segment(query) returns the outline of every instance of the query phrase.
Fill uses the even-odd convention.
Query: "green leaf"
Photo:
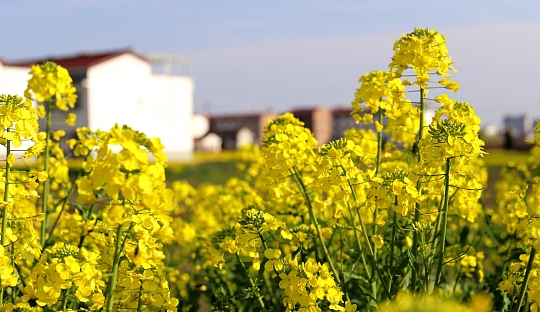
[[[354,273],[348,272],[344,272],[344,276],[350,279],[354,279],[358,280],[368,283],[370,282],[364,277],[360,275]]]

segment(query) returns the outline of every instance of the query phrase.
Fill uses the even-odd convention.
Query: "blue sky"
[[[330,107],[349,106],[358,85],[358,77],[368,71],[386,69],[392,55],[393,42],[416,27],[436,29],[447,37],[447,44],[458,71],[452,78],[460,83],[460,90],[451,97],[472,104],[485,123],[501,124],[504,114],[528,114],[540,117],[540,1],[501,1],[416,1],[394,0],[364,1],[287,1],[283,0],[263,1],[156,0],[152,1],[106,0],[27,0],[23,1],[7,0],[0,3],[0,56],[9,61],[54,55],[58,56],[85,51],[99,51],[130,47],[139,53],[154,52],[185,54],[192,58],[192,73],[196,84],[195,111],[210,113],[258,112],[269,109],[282,112],[296,107],[317,106]]]

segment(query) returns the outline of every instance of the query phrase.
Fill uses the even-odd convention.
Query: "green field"
[[[186,162],[169,162],[166,172],[167,177],[167,181],[185,180],[194,186],[196,186],[202,183],[219,184],[224,184],[230,177],[240,177],[241,173],[236,169],[236,153],[233,151],[225,151],[221,153],[195,153],[192,161]]]
[[[221,184],[225,183],[230,177],[240,177],[242,173],[236,169],[236,160],[234,152],[229,151],[221,153],[196,153],[192,162],[171,162],[166,170],[168,181],[181,180],[186,180],[191,184],[196,186],[202,183]],[[499,169],[510,161],[521,163],[526,162],[530,156],[527,152],[516,151],[512,150],[495,149],[493,150],[488,150],[484,158],[485,162],[490,174],[490,182],[495,182],[499,175]]]
[[[236,169],[236,161],[232,160],[227,161],[196,162],[192,163],[172,163],[166,170],[167,180],[170,181],[185,180],[192,185],[196,186],[202,183],[219,184],[224,184],[229,178],[236,177],[240,177],[241,173]]]
[[[517,163],[523,163],[527,161],[531,155],[527,152],[511,150],[497,149],[492,150],[488,150],[486,151],[488,154],[484,156],[486,166],[491,167],[500,167],[506,165],[509,161],[513,161]]]

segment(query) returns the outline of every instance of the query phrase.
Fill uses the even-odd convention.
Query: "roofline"
[[[89,63],[88,67],[96,65],[104,62],[118,56],[125,54],[130,54],[146,62],[149,62],[148,59],[141,55],[135,52],[130,48],[129,48],[122,51],[122,50],[115,54],[111,54],[93,62]]]
[[[258,117],[262,115],[265,113],[250,113],[244,114],[238,113],[240,114],[236,114],[216,115],[211,115],[207,117],[211,120],[228,120],[243,119],[260,118]]]
[[[130,48],[125,48],[127,49],[114,50],[107,52],[100,52],[94,53],[84,52],[63,56],[55,56],[53,55],[45,58],[24,60],[20,61],[2,62],[4,65],[18,67],[30,67],[35,64],[40,64],[44,63],[48,61],[56,62],[69,59],[74,59],[78,57],[87,56],[97,56],[102,55],[104,56],[83,66],[69,66],[65,68],[72,69],[89,68],[89,67],[97,65],[104,62],[121,55],[126,54],[130,54],[137,57],[145,62],[149,62],[149,60],[143,56],[135,52]]]
[[[323,107],[321,106],[309,107],[301,106],[303,107],[294,108],[288,111],[291,113],[296,114],[305,114],[312,113],[316,111],[334,111],[330,108]]]

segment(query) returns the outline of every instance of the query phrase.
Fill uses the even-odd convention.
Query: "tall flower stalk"
[[[13,242],[15,241],[14,237],[13,228],[8,226],[8,221],[15,222],[19,215],[13,211],[17,204],[16,201],[18,196],[11,195],[11,188],[13,184],[21,184],[26,186],[30,189],[34,189],[37,185],[35,181],[31,181],[33,175],[21,173],[16,177],[12,177],[12,171],[13,165],[16,159],[14,152],[19,151],[24,151],[22,157],[26,158],[38,155],[42,150],[43,145],[37,132],[38,128],[36,111],[33,108],[30,101],[24,100],[20,97],[12,95],[0,95],[0,132],[1,144],[6,147],[5,172],[3,178],[3,199],[1,205],[0,263],[2,268],[2,274],[0,278],[0,307],[3,303],[4,295],[4,288],[8,286],[15,286],[18,282],[18,278],[14,274],[14,257],[16,253]],[[16,150],[23,145],[23,140],[32,140],[35,144],[24,150]],[[4,246],[9,246],[10,258],[4,255],[5,251]],[[16,299],[11,291],[12,301]],[[40,178],[46,174],[41,173]]]
[[[45,136],[45,152],[43,156],[43,164],[45,173],[49,171],[51,152],[51,131],[52,133],[51,123],[53,107],[53,101],[56,108],[67,112],[69,108],[73,108],[77,99],[76,90],[73,86],[73,81],[66,69],[52,62],[46,62],[40,65],[33,65],[29,74],[33,75],[28,82],[28,86],[25,92],[25,96],[30,99],[35,99],[38,103],[46,103],[46,108],[40,104],[38,110],[41,116],[45,118],[46,127]],[[47,238],[47,224],[50,212],[49,205],[51,178],[48,176],[44,183],[42,195],[42,212],[44,216],[41,227],[41,236],[40,241],[43,248]]]
[[[422,164],[422,153],[418,151],[420,147],[418,143],[424,139],[425,118],[425,100],[428,94],[428,89],[431,88],[432,76],[440,76],[443,78],[438,82],[445,87],[456,92],[458,87],[457,83],[449,81],[449,70],[454,70],[452,61],[448,54],[445,37],[433,30],[416,28],[411,34],[403,35],[401,39],[395,42],[394,47],[394,55],[390,64],[390,70],[395,77],[407,76],[407,72],[411,69],[414,73],[415,77],[413,84],[419,88],[418,117],[417,133],[414,143],[410,147],[417,156],[417,163]],[[413,234],[412,249],[413,259],[418,259],[419,237],[419,233],[415,230]],[[417,262],[413,260],[414,269],[412,273],[410,286],[414,291],[417,286],[417,277],[419,270]],[[421,215],[421,205],[418,203],[415,208],[414,215],[414,223],[416,224],[420,221]],[[418,192],[422,193],[422,176],[418,176],[416,187]]]
[[[48,210],[49,205],[50,189],[51,181],[50,177],[46,177],[48,178],[44,181],[42,197],[42,211],[44,218],[42,222],[41,229],[41,245],[45,248],[45,243],[47,239],[46,235],[47,231],[47,224],[49,216]],[[44,169],[45,172],[49,172],[50,155],[51,141],[51,128],[52,106],[52,98],[49,98],[46,102],[46,132],[45,130],[46,138],[45,140],[46,144],[45,149],[43,157]]]
[[[12,158],[11,149],[11,141],[6,139],[6,155],[7,155],[5,163],[5,183],[3,201],[5,203],[9,203],[10,199],[9,195],[11,172],[11,162],[10,158]],[[4,204],[2,210],[2,225],[1,234],[0,245],[5,246],[5,241],[6,234],[8,215],[8,205]],[[8,132],[11,129],[7,129]]]

